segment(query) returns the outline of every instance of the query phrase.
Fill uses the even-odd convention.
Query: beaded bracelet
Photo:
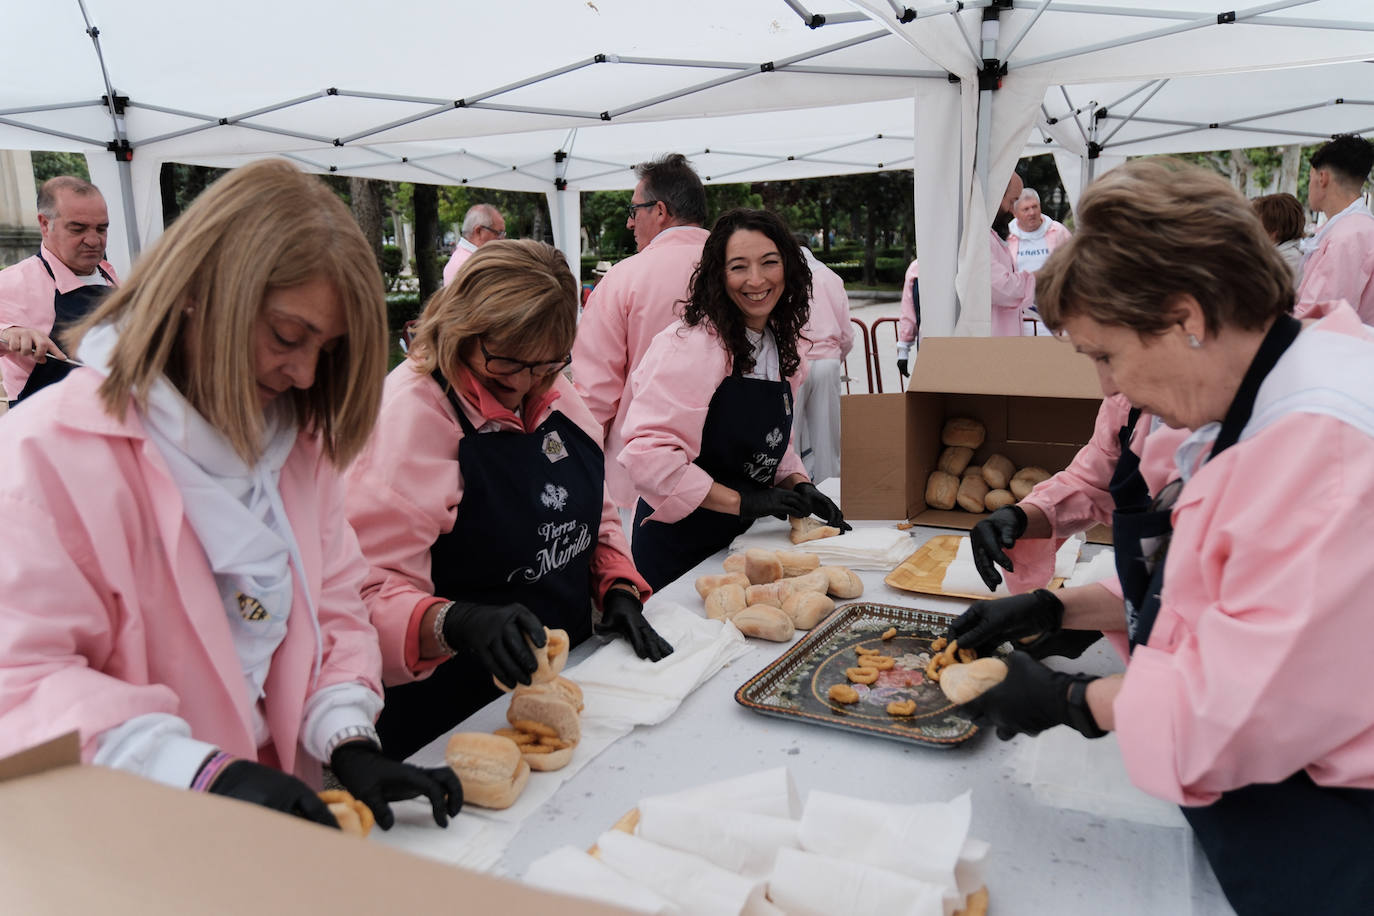
[[[433,634],[441,654],[448,655],[453,655],[454,651],[447,641],[444,635],[444,626],[448,613],[454,607],[455,601],[447,601],[436,613],[433,623]]]
[[[231,754],[218,750],[208,757],[197,773],[190,787],[193,791],[207,791],[214,780],[225,767],[235,759]]]

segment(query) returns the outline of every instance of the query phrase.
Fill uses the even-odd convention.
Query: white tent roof
[[[1039,117],[1067,149],[1087,148],[1072,122],[1050,106],[1067,83],[1072,106],[1124,96],[1093,84],[1171,77],[1152,100],[1180,99],[1157,119],[1230,121],[1255,84],[1235,79],[1215,95],[1216,115],[1194,108],[1183,78],[1374,58],[1374,10],[1366,0],[1279,0],[1230,13],[1231,1],[1127,0],[907,0],[697,0],[689,4],[664,0],[398,0],[385,6],[341,1],[332,5],[242,0],[228,7],[155,0],[52,0],[10,8],[0,40],[0,147],[89,150],[128,145],[132,162],[91,152],[94,181],[123,190],[112,209],[130,214],[145,242],[161,228],[156,171],[167,160],[228,165],[265,155],[288,155],[310,168],[374,177],[548,191],[561,245],[577,235],[576,195],[562,192],[630,185],[629,164],[668,150],[685,151],[712,181],[762,180],[914,166],[924,294],[933,332],[953,330],[957,265],[961,332],[986,332],[986,229],[996,194],[1025,146]],[[985,57],[1007,62],[1001,89],[978,92],[978,71]],[[1150,123],[1137,120],[1103,145],[1123,144]],[[117,115],[101,102],[109,94],[128,100]],[[1304,80],[1273,83],[1303,96]],[[1267,89],[1263,105],[1288,107]]]

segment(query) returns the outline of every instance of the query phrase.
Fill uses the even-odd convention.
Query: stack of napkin
[[[961,537],[955,557],[947,567],[941,588],[944,592],[989,597],[1004,597],[1011,594],[1003,577],[996,590],[988,590],[974,564],[971,541],[968,537]],[[1072,574],[1086,536],[1080,532],[1068,538],[1056,552],[1053,578],[1067,578]]]
[[[769,517],[755,522],[748,531],[736,538],[730,546],[731,552],[741,552],[753,548],[799,551],[818,554],[822,565],[843,566],[853,569],[890,571],[911,555],[916,548],[909,534],[892,526],[868,527],[858,524],[853,530],[834,537],[820,539],[795,545],[790,540],[790,523]]]
[[[965,896],[983,885],[982,868],[989,846],[968,836],[972,807],[967,793],[947,803],[901,804],[868,801],[813,791],[800,811],[790,773],[777,768],[671,795],[642,799],[636,834],[609,831],[598,839],[595,859],[566,846],[532,863],[524,876],[527,883],[648,913],[845,916],[881,912],[917,916],[948,916],[964,905]]]

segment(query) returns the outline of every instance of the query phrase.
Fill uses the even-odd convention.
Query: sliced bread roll
[[[830,537],[837,536],[841,533],[839,528],[826,525],[817,519],[810,517],[790,517],[791,531],[788,538],[794,545]]]
[[[525,637],[537,661],[537,668],[531,675],[531,684],[547,683],[558,677],[567,660],[570,643],[566,630],[545,628],[545,646],[537,647]],[[512,688],[493,676],[493,682],[504,692],[511,692]]]
[[[967,703],[1003,681],[1007,676],[1009,670],[1005,662],[998,658],[983,658],[967,663],[946,666],[940,672],[939,685],[949,700],[956,704]]]
[[[494,809],[508,808],[517,800],[529,779],[530,769],[517,745],[507,737],[484,733],[455,733],[450,739],[446,749],[446,761],[459,778],[463,788],[464,803]]]

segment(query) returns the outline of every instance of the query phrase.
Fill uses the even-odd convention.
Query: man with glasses
[[[444,286],[450,284],[463,263],[479,248],[488,242],[506,237],[504,217],[496,208],[488,204],[480,203],[468,208],[461,226],[461,237],[442,273]]]
[[[591,293],[581,320],[572,353],[573,382],[605,434],[602,443],[606,457],[606,482],[612,498],[624,514],[634,506],[638,496],[629,477],[615,458],[624,446],[623,423],[631,398],[629,379],[654,336],[677,319],[706,238],[706,197],[702,182],[683,155],[675,153],[636,166],[637,183],[627,213],[627,227],[634,231],[638,253],[614,265]]]

